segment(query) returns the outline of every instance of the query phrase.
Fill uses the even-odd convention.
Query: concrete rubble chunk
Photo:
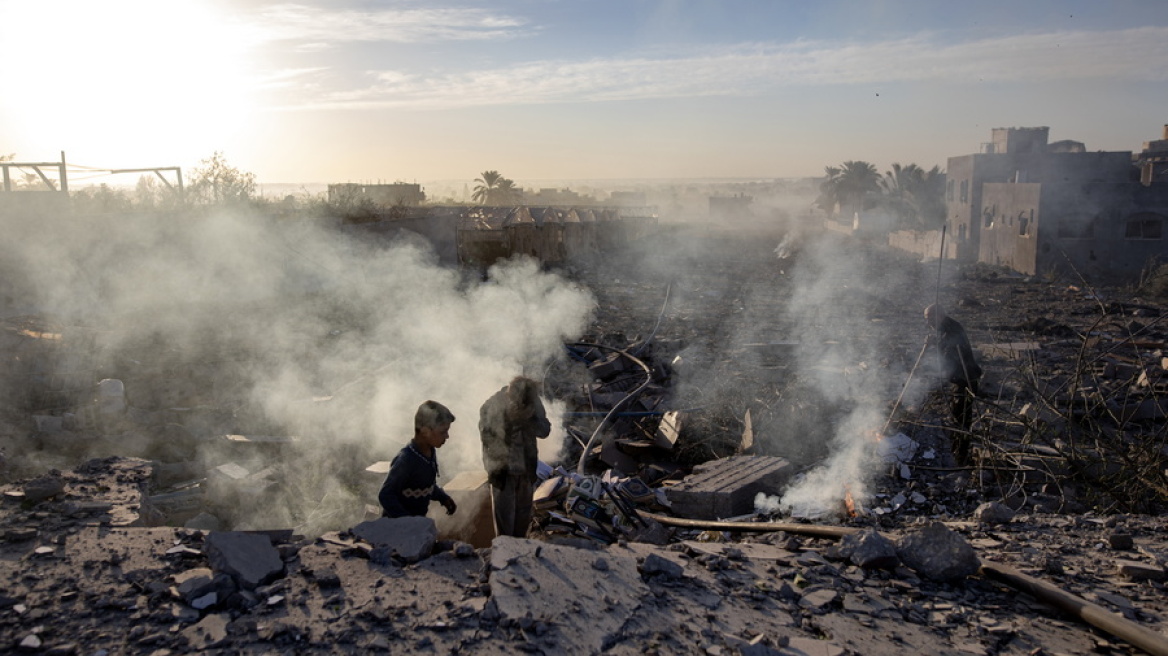
[[[36,503],[53,498],[64,492],[65,486],[65,482],[63,478],[57,475],[51,474],[33,479],[26,483],[22,489],[26,502]]]
[[[1134,541],[1133,536],[1129,533],[1116,532],[1108,535],[1108,541],[1111,548],[1117,550],[1130,550],[1134,548]]]
[[[1014,511],[1004,504],[997,502],[984,502],[973,513],[974,518],[983,523],[988,524],[1005,524],[1011,522],[1015,515]]]
[[[848,559],[854,564],[865,569],[892,569],[899,563],[895,544],[874,529],[869,528],[859,532],[848,535],[840,540],[840,555]]]
[[[980,562],[973,547],[960,535],[939,522],[935,522],[924,529],[907,534],[897,542],[897,554],[903,563],[925,578],[936,581],[952,581],[964,578],[977,572],[980,567]]]
[[[376,548],[381,547],[390,549],[401,559],[407,562],[416,562],[425,558],[431,554],[438,535],[435,521],[427,517],[402,517],[398,518],[382,518],[360,523],[351,530],[353,534]]]
[[[669,559],[654,553],[646,556],[642,562],[639,569],[644,576],[661,575],[669,579],[673,579],[682,578],[684,569],[683,566]]]
[[[215,586],[213,581],[214,573],[210,568],[195,568],[173,575],[174,587],[173,589],[177,596],[188,603],[197,598],[201,597],[214,590]]]
[[[699,519],[715,519],[737,516],[749,513],[753,510],[755,496],[760,493],[776,495],[794,473],[791,463],[781,457],[756,455],[739,455],[708,462],[695,468],[693,472],[678,484],[665,489],[665,493],[675,514],[684,517]]]
[[[1128,560],[1117,560],[1116,566],[1120,574],[1133,581],[1163,581],[1168,578],[1168,574],[1162,566],[1155,565]]]
[[[600,571],[592,566],[598,555],[596,551],[509,537],[501,535],[492,542],[489,580],[491,600],[500,622],[506,624],[542,624],[560,645],[570,645],[573,653],[600,653],[614,639],[639,608],[649,589],[638,572],[636,559],[632,552],[617,548],[609,549],[604,556],[606,568]]]
[[[219,532],[209,534],[205,540],[205,550],[213,572],[230,575],[240,588],[252,590],[283,575],[284,564],[278,552],[267,535],[241,532]]]
[[[824,612],[834,604],[839,596],[838,592],[829,588],[811,588],[804,591],[799,602],[800,607],[816,612]]]

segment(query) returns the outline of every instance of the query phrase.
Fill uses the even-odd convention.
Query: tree
[[[472,196],[473,200],[482,205],[506,205],[518,203],[522,195],[521,190],[514,185],[514,181],[504,177],[496,170],[483,171],[480,177],[475,180],[476,184]]]
[[[187,186],[189,197],[195,201],[207,204],[225,204],[247,202],[256,191],[255,173],[246,172],[229,165],[221,152],[217,151],[209,158],[202,160],[199,166],[195,168]]]
[[[936,165],[927,172],[914,163],[904,166],[895,162],[879,181],[885,195],[885,204],[896,213],[902,225],[915,228],[926,228],[935,227],[944,222],[945,216],[944,194],[945,176]]]
[[[841,210],[848,208],[848,213],[859,212],[864,195],[880,191],[880,175],[874,165],[861,161],[846,161],[839,167],[825,167],[826,179],[820,185],[821,194],[816,202],[817,206],[833,215],[837,205]]]

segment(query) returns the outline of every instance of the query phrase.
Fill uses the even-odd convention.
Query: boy
[[[439,501],[449,514],[453,514],[457,507],[452,498],[437,485],[438,467],[436,452],[449,439],[449,428],[455,418],[448,408],[429,399],[418,408],[414,421],[414,438],[395,456],[378,496],[385,517],[426,516],[430,501]]]

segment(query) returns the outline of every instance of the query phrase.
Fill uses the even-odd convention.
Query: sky
[[[0,71],[0,156],[15,155],[16,161],[59,161],[101,169],[197,165],[217,152],[262,183],[415,182],[473,179],[493,168],[522,186],[548,180],[788,178],[821,175],[825,166],[863,159],[885,171],[893,162],[945,168],[948,157],[977,152],[995,127],[1050,127],[1050,140],[1081,140],[1089,150],[1136,150],[1161,135],[1168,118],[1168,7],[1162,0],[1046,0],[964,3],[906,0],[843,1],[731,0],[468,0],[271,2],[259,0],[0,0],[0,48],[8,55]]]

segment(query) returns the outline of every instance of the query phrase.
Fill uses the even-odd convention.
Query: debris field
[[[898,654],[1168,654],[1166,428],[1163,306],[1135,289],[1021,277],[1002,270],[925,261],[833,235],[805,235],[794,252],[776,253],[777,231],[661,226],[657,233],[606,257],[573,264],[560,272],[596,297],[594,323],[547,370],[544,396],[564,402],[565,451],[542,467],[535,527],[527,539],[491,536],[484,475],[450,471],[446,485],[473,523],[456,527],[442,518],[378,518],[373,453],[338,452],[366,502],[318,532],[276,516],[271,526],[233,526],[231,507],[288,487],[290,446],[285,436],[232,432],[213,405],[176,420],[163,397],[149,406],[104,377],[81,408],[52,397],[70,390],[65,367],[41,371],[37,354],[66,342],[44,317],[5,318],[6,377],[36,381],[35,394],[3,409],[0,525],[0,646],[5,652],[59,654],[295,653]],[[976,408],[974,465],[956,466],[949,451],[950,419],[924,350],[923,307],[937,300],[965,325],[987,375]],[[192,454],[196,423],[215,435],[215,449]],[[187,377],[207,376],[214,363],[197,363]],[[163,381],[184,379],[173,361]]]

